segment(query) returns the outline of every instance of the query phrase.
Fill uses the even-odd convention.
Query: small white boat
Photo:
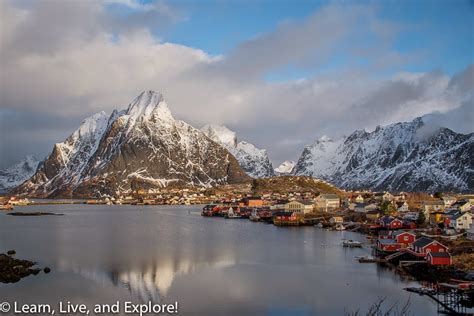
[[[323,228],[323,224],[321,223],[319,223],[314,226],[318,228]]]
[[[343,224],[338,224],[335,226],[335,230],[340,231],[344,231],[346,229]]]
[[[257,212],[256,210],[253,210],[250,216],[249,215],[249,220],[253,221],[255,222],[260,221],[260,217]]]
[[[234,212],[233,208],[231,206],[228,211],[226,216],[224,217],[230,219],[234,219],[241,218],[241,215],[238,214]]]

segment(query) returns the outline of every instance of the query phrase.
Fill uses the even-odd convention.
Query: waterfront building
[[[304,213],[304,214],[313,212],[314,208],[314,203],[308,200],[293,200],[295,201],[290,201],[284,205],[284,210],[287,212],[291,212]]]
[[[433,265],[451,265],[452,263],[452,259],[451,255],[447,252],[443,252],[433,253],[429,252],[426,257],[428,264]]]
[[[321,210],[326,212],[334,210],[340,207],[340,201],[339,197],[335,194],[321,194],[315,199],[317,208]]]

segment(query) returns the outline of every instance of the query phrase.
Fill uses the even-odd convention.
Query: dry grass
[[[453,256],[453,265],[457,268],[464,271],[473,270],[474,270],[474,253],[465,253]]]

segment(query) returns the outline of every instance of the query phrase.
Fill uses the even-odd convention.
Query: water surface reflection
[[[181,314],[221,315],[225,314],[240,315],[274,314],[283,315],[340,315],[347,311],[363,310],[379,297],[387,297],[388,303],[405,302],[409,296],[402,288],[411,285],[392,272],[374,265],[357,263],[353,257],[369,253],[368,249],[347,249],[340,246],[341,238],[363,239],[361,235],[351,233],[329,232],[311,227],[303,228],[281,228],[245,220],[226,220],[219,218],[201,218],[196,207],[159,207],[59,205],[28,207],[28,211],[36,210],[61,212],[67,215],[59,217],[10,217],[0,213],[0,249],[17,249],[18,256],[32,259],[53,267],[53,274],[28,278],[14,285],[0,285],[0,293],[8,299],[55,303],[62,298],[95,304],[118,300],[165,302],[179,301]],[[413,313],[427,315],[435,313],[436,306],[424,298],[411,296]]]

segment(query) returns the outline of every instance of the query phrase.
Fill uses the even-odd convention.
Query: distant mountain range
[[[40,161],[30,154],[20,161],[10,167],[0,171],[0,193],[6,192],[13,188],[18,186],[35,174],[37,168],[40,162]]]
[[[15,165],[0,172],[0,191],[10,190],[36,197],[90,197],[108,195],[140,188],[175,186],[208,186],[244,182],[252,178],[265,178],[282,175],[310,176],[324,180],[345,189],[363,189],[401,191],[474,191],[474,134],[460,134],[446,128],[432,129],[424,123],[422,118],[377,128],[372,132],[356,131],[349,136],[334,140],[326,136],[305,147],[297,163],[287,160],[274,170],[266,151],[244,141],[238,142],[236,133],[223,126],[207,125],[199,130],[182,121],[174,119],[162,95],[153,91],[145,91],[129,104],[126,110],[115,111],[109,116],[102,112],[93,115],[82,122],[78,129],[63,142],[55,144],[50,155],[40,163],[31,155]]]
[[[467,135],[456,133],[449,129],[443,128],[433,130],[423,122],[422,118],[417,118],[411,122],[399,123],[377,128],[373,132],[357,131],[347,137],[337,140],[333,140],[326,136],[313,143],[305,148],[294,169],[293,174],[312,176],[326,180],[342,188],[351,189],[363,189],[401,191],[426,191],[430,192],[441,191],[472,191],[474,187],[474,133]]]

